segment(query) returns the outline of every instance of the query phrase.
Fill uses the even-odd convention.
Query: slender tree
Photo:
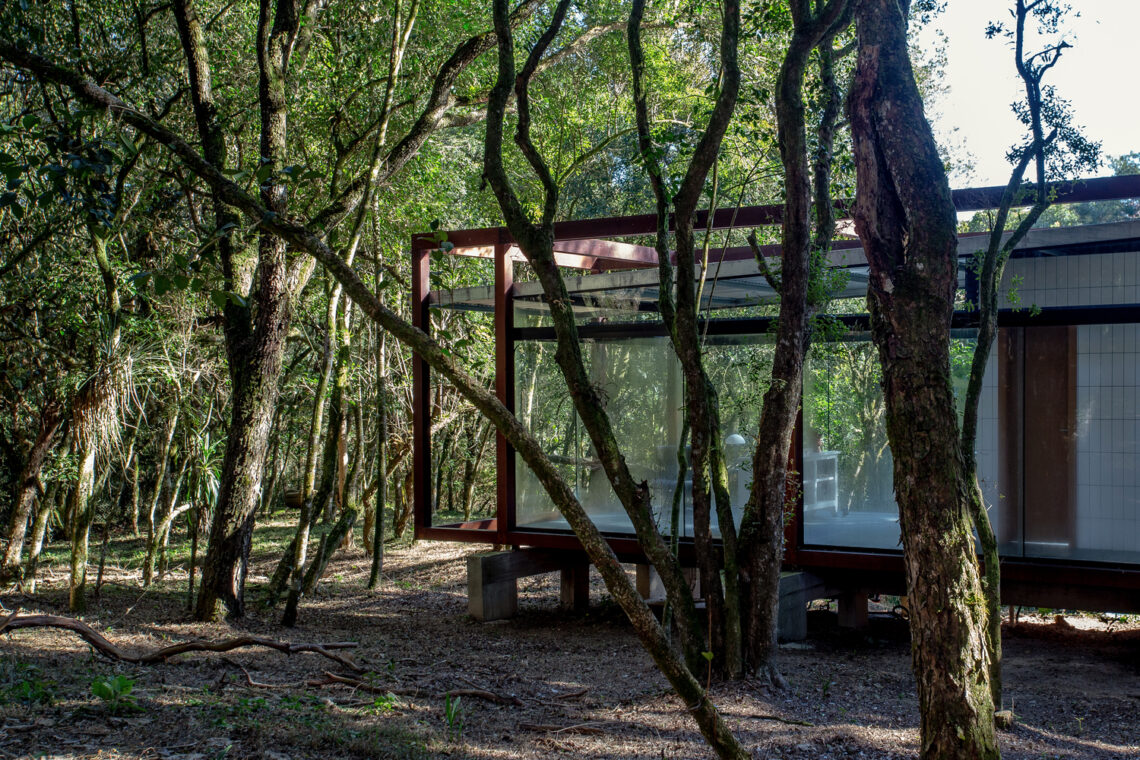
[[[985,631],[987,615],[973,543],[969,483],[960,439],[950,377],[950,327],[957,282],[956,216],[945,172],[923,110],[906,46],[909,2],[896,0],[855,0],[858,56],[848,105],[858,180],[853,218],[871,270],[868,299],[874,340],[882,363],[887,429],[894,460],[894,484],[898,506],[908,592],[913,662],[921,716],[921,756],[927,760],[997,758]]]
[[[40,411],[38,432],[19,475],[16,498],[7,530],[7,545],[0,561],[0,586],[6,585],[20,577],[22,555],[27,535],[27,528],[37,496],[44,497],[40,477],[47,457],[54,445],[58,432],[66,419],[61,404],[55,398],[49,398]]]
[[[811,320],[829,297],[823,257],[830,248],[834,225],[830,188],[832,151],[840,96],[834,80],[832,41],[851,24],[852,8],[848,0],[795,0],[789,5],[793,25],[792,38],[780,68],[775,97],[779,146],[784,173],[784,200],[779,274],[772,272],[752,234],[749,238],[759,265],[781,297],[770,384],[764,396],[752,466],[753,480],[741,527],[741,572],[745,592],[741,598],[746,635],[746,661],[750,672],[763,673],[772,684],[784,684],[775,663],[784,519],[787,498],[788,458],[802,393],[804,361],[811,336]],[[812,51],[819,50],[823,96],[815,160],[809,165],[809,148],[803,84]],[[812,224],[814,202],[816,224]]]
[[[1042,86],[1044,77],[1070,45],[1064,39],[1031,53],[1025,50],[1026,22],[1034,16],[1044,33],[1057,34],[1069,6],[1049,0],[1016,0],[1012,13],[1014,24],[990,23],[986,36],[1007,36],[1013,44],[1015,66],[1025,91],[1025,100],[1015,105],[1015,112],[1029,131],[1028,142],[1011,150],[1014,166],[994,217],[986,248],[975,257],[974,267],[978,283],[978,329],[965,396],[961,442],[969,480],[971,513],[984,559],[984,575],[988,617],[987,635],[990,663],[990,685],[994,707],[1002,707],[1002,662],[1000,568],[998,543],[977,478],[976,445],[979,407],[986,369],[997,334],[998,305],[1000,286],[1007,262],[1012,253],[1053,202],[1048,180],[1060,178],[1056,175],[1079,168],[1096,168],[1099,162],[1099,146],[1086,140],[1072,125],[1069,109],[1051,88]],[[1009,215],[1015,204],[1031,199],[1031,205],[1014,224]],[[1032,166],[1034,179],[1026,184],[1025,176]]]

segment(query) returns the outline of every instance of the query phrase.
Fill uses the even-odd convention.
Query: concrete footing
[[[822,579],[810,573],[802,571],[781,572],[779,590],[778,637],[779,641],[801,641],[807,637],[807,606],[810,601],[828,596],[828,590]]]
[[[560,605],[563,610],[581,612],[588,608],[590,565],[580,552],[524,549],[511,551],[487,552],[472,555],[467,558],[468,582],[468,610],[473,619],[486,622],[514,617],[518,610],[518,579],[550,572],[560,572]],[[807,637],[807,604],[813,600],[837,595],[821,578],[803,571],[781,573],[778,621],[778,636],[781,641],[798,641]],[[855,628],[865,626],[867,622],[867,594],[863,592],[846,592],[839,595],[840,626]],[[657,572],[649,564],[637,564],[636,569],[636,587],[641,596],[651,602],[662,601],[666,594]],[[686,568],[685,572],[695,597],[700,596],[699,577],[695,568]]]
[[[567,610],[584,611],[588,606],[589,582],[589,564],[581,553],[523,549],[514,551],[487,552],[471,555],[467,559],[468,582],[468,611],[474,619],[485,622],[509,618],[517,614],[518,606],[517,579],[557,571],[561,573],[560,607]]]
[[[864,591],[858,590],[852,591],[848,590],[840,594],[838,598],[838,624],[840,628],[851,629],[862,629],[868,625],[868,594]]]

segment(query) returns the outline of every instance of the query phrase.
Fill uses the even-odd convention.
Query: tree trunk
[[[44,405],[40,415],[40,428],[19,476],[16,498],[7,533],[8,544],[0,561],[0,586],[6,585],[19,577],[27,527],[40,486],[40,477],[45,459],[53,447],[55,437],[64,419],[60,405],[50,401]]]
[[[189,458],[187,457],[183,462],[171,488],[158,532],[161,539],[157,548],[157,567],[159,580],[164,579],[167,568],[167,552],[171,530],[176,519],[190,508],[189,503],[179,508],[178,501]]]
[[[906,14],[896,0],[857,0],[858,59],[849,104],[858,182],[854,218],[871,270],[869,293],[873,337],[882,361],[888,435],[894,459],[894,479],[904,551],[914,666],[921,717],[921,754],[927,760],[997,758],[984,631],[987,617],[974,549],[967,483],[950,380],[950,326],[957,280],[956,216],[947,180],[919,97],[907,51]]]
[[[377,438],[375,447],[376,453],[376,472],[375,513],[373,531],[371,535],[372,559],[368,584],[370,590],[378,587],[383,570],[384,538],[384,512],[387,500],[387,485],[388,471],[387,467],[388,409],[388,393],[386,371],[385,335],[378,328],[376,332],[377,344],[375,359],[376,367],[376,399],[375,403]],[[380,269],[378,264],[376,277],[378,293],[380,282]],[[369,535],[366,531],[366,543],[369,539]]]
[[[639,37],[645,2],[635,2],[627,24],[640,150],[654,191],[657,214],[656,246],[658,258],[660,312],[683,373],[692,478],[694,546],[707,610],[707,649],[713,653],[712,667],[719,673],[737,678],[742,672],[742,634],[736,527],[729,498],[727,476],[720,448],[720,425],[717,393],[703,366],[694,215],[710,170],[715,166],[723,137],[735,109],[740,79],[737,50],[739,38],[739,4],[724,3],[720,51],[721,70],[716,103],[679,187],[671,199],[652,141],[644,76],[645,62]],[[670,200],[674,210],[676,258],[676,288],[670,257],[668,228]],[[693,636],[687,631],[698,624],[683,606],[675,610],[682,639]],[[714,500],[721,534],[721,551],[715,551],[711,528]]]
[[[90,527],[94,517],[94,505],[91,498],[94,484],[94,470],[96,451],[93,442],[77,443],[78,475],[70,506],[71,524],[71,545],[69,599],[69,611],[80,614],[86,610],[86,577],[88,554],[88,546]]]
[[[161,538],[161,531],[158,525],[163,519],[158,512],[164,492],[169,495],[168,468],[174,438],[180,416],[179,403],[177,399],[172,399],[170,408],[159,443],[160,447],[156,465],[155,482],[146,517],[146,544],[147,550],[143,566],[142,579],[144,587],[149,586],[153,580],[156,551]]]
[[[189,520],[189,528],[191,545],[188,566],[188,577],[186,603],[187,612],[192,612],[194,607],[194,592],[197,567],[199,532],[201,517],[201,506],[199,502],[199,487],[201,475],[201,468],[197,466],[193,470],[191,478],[190,495],[192,502]]]
[[[296,583],[290,590],[281,624],[290,628],[296,624],[299,602],[303,594],[311,594],[316,584],[323,575],[331,558],[346,536],[351,532],[358,513],[351,507],[343,511],[339,519],[327,533],[321,537],[315,557],[305,573],[303,580]]]
[[[139,452],[136,451],[130,473],[128,512],[133,536],[139,536],[140,479],[141,456]]]
[[[280,476],[284,469],[284,464],[281,460],[282,437],[281,430],[282,419],[286,420],[286,427],[292,408],[279,406],[275,411],[274,418],[271,428],[272,452],[269,458],[268,468],[270,473],[269,485],[262,491],[260,509],[263,515],[268,516],[272,509],[280,482]],[[291,438],[285,444],[286,458],[287,461]]]
[[[396,483],[393,492],[394,499],[393,512],[393,538],[398,539],[403,537],[411,517],[413,504],[409,496],[413,473],[409,467],[402,477],[398,475],[395,476]]]
[[[465,522],[471,519],[474,491],[479,472],[493,427],[484,424],[482,431],[478,434],[473,462],[469,456],[465,463],[465,468],[462,497],[464,516]]]
[[[258,244],[257,284],[249,300],[256,308],[227,303],[225,334],[232,389],[232,409],[216,513],[211,528],[196,611],[197,620],[218,618],[222,606],[237,618],[244,614],[244,589],[255,513],[260,496],[269,430],[278,394],[278,384],[291,314],[290,276],[285,241],[263,229]],[[263,168],[273,173],[283,167],[286,156],[286,70],[289,48],[288,41],[299,22],[291,3],[261,0],[257,40],[259,72],[260,158]],[[284,218],[288,205],[287,186],[272,174],[261,186],[260,200],[271,213]],[[228,283],[234,281],[233,266],[222,259]]]
[[[41,553],[51,516],[58,508],[57,500],[62,499],[61,495],[65,493],[65,489],[61,488],[58,482],[53,482],[49,487],[47,492],[37,507],[32,530],[32,541],[27,566],[21,581],[21,587],[27,589],[29,593],[35,593],[36,577],[39,557]]]
[[[445,470],[449,465],[453,434],[453,430],[449,429],[444,435],[438,453],[438,457],[433,459],[435,470],[435,485],[433,491],[433,513],[443,510],[444,504],[444,496],[443,486]]]
[[[326,331],[321,360],[320,374],[314,397],[314,403],[310,421],[308,442],[301,486],[301,497],[303,501],[311,497],[316,484],[316,476],[319,459],[320,444],[326,398],[333,371],[336,352],[334,342],[334,337],[337,330],[336,323],[341,291],[340,286],[334,286],[329,291],[327,303],[325,326]]]
[[[340,457],[340,444],[345,423],[343,419],[343,405],[337,397],[343,394],[344,386],[338,383],[334,387],[329,413],[329,423],[323,448],[321,467],[321,480],[315,493],[307,500],[302,503],[296,534],[280,560],[268,587],[265,602],[266,607],[275,605],[288,584],[299,591],[305,569],[310,534],[325,511],[325,506],[333,500],[336,488]]]
[[[826,5],[792,4],[793,34],[777,79],[776,108],[785,193],[780,271],[768,277],[780,292],[780,308],[770,383],[764,397],[752,467],[753,481],[741,528],[742,580],[746,591],[742,596],[747,672],[764,674],[771,683],[784,685],[775,665],[780,570],[782,565],[785,506],[788,500],[787,463],[802,392],[804,359],[810,339],[810,319],[816,304],[809,303],[812,251],[830,248],[831,227],[823,223],[815,242],[811,235],[812,175],[809,169],[803,82],[810,53],[822,44],[821,59],[830,53],[831,39],[850,24],[848,0],[832,0]],[[817,203],[830,220],[830,134],[839,103],[832,102],[830,116],[825,107],[819,137],[822,158],[816,164]],[[767,266],[753,237],[749,237],[760,266],[767,273]],[[833,89],[825,92],[833,101],[839,101]]]

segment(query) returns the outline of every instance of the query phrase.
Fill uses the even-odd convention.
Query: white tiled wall
[[[996,531],[999,544],[1014,540],[1017,536],[1005,536],[1001,534],[1001,522],[999,512],[1012,506],[1002,496],[998,486],[999,454],[997,392],[999,371],[995,361],[997,346],[996,341],[989,358],[979,402],[978,427],[976,442],[976,460],[978,464],[978,477],[984,500],[990,515],[990,521]]]
[[[1065,306],[1140,304],[1140,252],[1117,253],[1011,259],[1007,266],[1000,295],[1002,308],[1012,308],[1009,296],[1016,277],[1021,277],[1021,284],[1015,288],[1020,300],[1016,307],[1027,308],[1035,305],[1042,308]]]
[[[1140,390],[1140,324],[1078,326],[1078,372],[1077,521],[1076,554],[1092,559],[1140,557],[1140,413]],[[1009,307],[1008,290],[1015,277],[1022,278],[1018,290],[1021,308],[1139,304],[1140,300],[1140,252],[1015,259],[1008,262],[1002,295],[1003,307]],[[996,383],[996,373],[987,373],[986,381]]]
[[[1078,326],[1078,471],[1077,548],[1140,553],[1140,479],[1136,470],[1140,459],[1140,416],[1137,412],[1138,398],[1137,376],[1140,365],[1140,324]]]

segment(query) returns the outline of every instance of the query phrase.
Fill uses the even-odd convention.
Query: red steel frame
[[[559,549],[582,549],[574,534],[519,530],[515,522],[515,453],[501,434],[496,434],[497,509],[495,518],[438,526],[431,525],[431,491],[430,370],[418,355],[413,356],[413,488],[415,538]],[[513,263],[522,257],[505,227],[450,231],[445,238],[453,247],[448,253],[494,259],[495,388],[499,401],[514,411],[514,352]],[[555,250],[561,265],[596,271],[649,267],[657,265],[650,248],[595,239],[653,234],[657,228],[655,215],[642,215],[561,222],[555,225]],[[785,533],[785,563],[826,573],[901,581],[904,563],[898,552],[838,550],[804,546],[802,527],[802,482],[797,483],[796,509]],[[1140,567],[1003,557],[1003,581],[1013,584],[1064,584],[1113,589],[1140,589]],[[412,237],[412,324],[430,334],[430,254],[441,246],[435,233],[425,233]],[[1055,184],[1057,204],[1140,197],[1140,176],[1121,176]],[[769,205],[715,210],[711,230],[780,224],[784,207]],[[996,208],[1005,188],[1000,186],[953,191],[954,202],[959,212]],[[615,552],[625,560],[645,560],[635,537],[615,536],[608,539]],[[789,463],[802,481],[802,413],[789,452]],[[697,214],[696,227],[707,228],[708,211]],[[730,257],[751,256],[751,252],[730,250]],[[682,555],[691,552],[691,542],[682,541]],[[853,248],[849,242],[841,242],[836,248]]]

